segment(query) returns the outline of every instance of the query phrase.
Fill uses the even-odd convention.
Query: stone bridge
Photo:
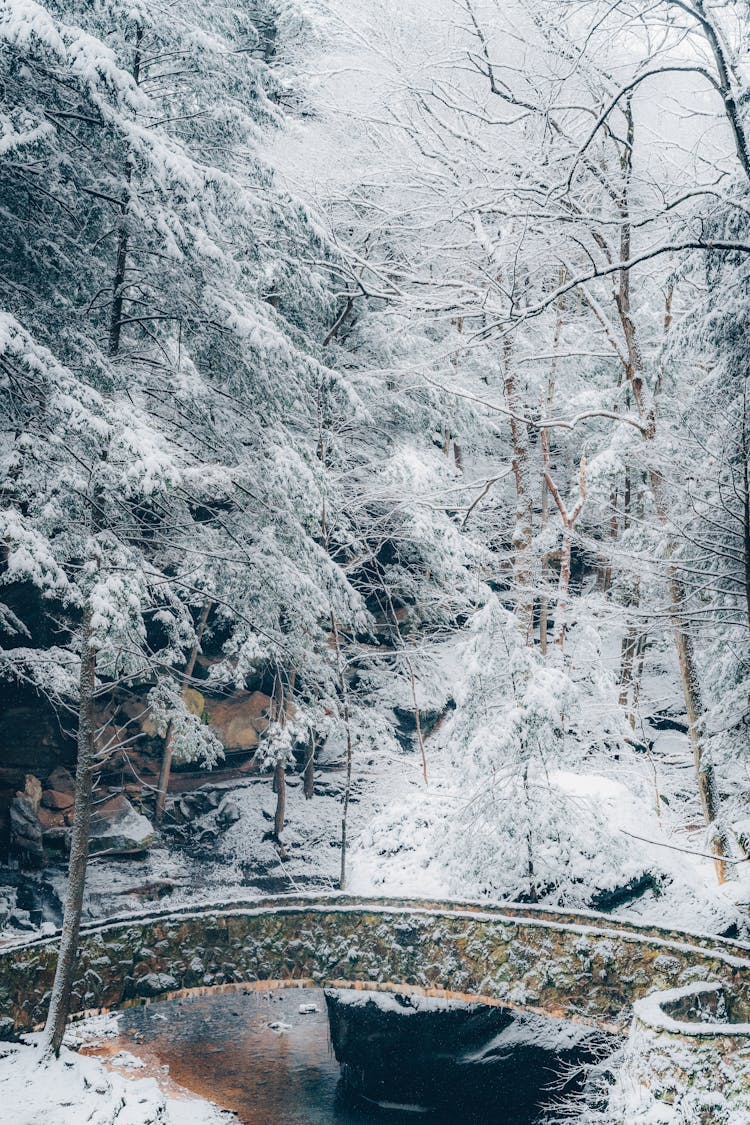
[[[320,894],[239,901],[114,919],[82,927],[72,1013],[124,1006],[210,988],[259,987],[259,983],[357,987],[477,1000],[581,1022],[600,1029],[622,1031],[629,1025],[635,1002],[653,992],[712,982],[721,985],[736,1022],[750,1009],[750,947],[730,940],[640,926],[595,913],[577,913],[519,905],[495,906],[387,899],[362,899],[341,895]],[[12,1036],[43,1023],[55,966],[57,936],[0,946],[0,1037]]]

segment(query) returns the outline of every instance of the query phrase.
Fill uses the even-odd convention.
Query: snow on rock
[[[462,1062],[478,1062],[500,1056],[509,1057],[520,1048],[533,1047],[553,1053],[571,1050],[592,1040],[595,1036],[590,1027],[566,1021],[531,1015],[529,1016],[516,1016],[510,1024],[490,1040],[482,1044],[479,1050],[468,1052],[462,1056]]]
[[[80,1021],[69,1024],[65,1032],[64,1042],[66,1047],[73,1048],[78,1048],[89,1043],[100,1042],[104,1039],[115,1038],[119,1033],[119,1027],[120,1013],[108,1013],[96,1016],[92,1016]]]
[[[154,838],[154,830],[150,821],[136,810],[124,795],[119,795],[95,810],[91,820],[91,840],[90,845],[92,854],[141,852],[149,846]]]
[[[466,1001],[408,993],[403,994],[356,989],[327,989],[325,995],[330,995],[350,1007],[363,1007],[370,1005],[383,1012],[392,1012],[406,1016],[419,1012],[435,1012],[472,1007]]]
[[[146,1064],[141,1060],[128,1051],[122,1050],[117,1055],[112,1058],[112,1064],[121,1068],[130,1069],[144,1069]]]

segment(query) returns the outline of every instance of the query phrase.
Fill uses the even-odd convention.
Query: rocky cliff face
[[[327,990],[326,995],[332,1044],[348,1091],[352,1095],[383,1106],[401,1105],[436,1111],[460,1110],[463,1120],[496,1120],[500,1107],[504,1119],[523,1125],[537,1119],[542,1108],[561,1100],[569,1101],[584,1085],[590,1064],[616,1049],[619,1040],[561,1020],[514,1012],[508,1009],[404,995],[368,994],[359,991]]]
[[[65,857],[72,818],[75,741],[70,716],[57,714],[44,699],[29,691],[4,686],[0,695],[0,856],[7,855],[12,863],[37,868]],[[133,854],[148,848],[154,833],[148,821],[153,812],[153,791],[159,775],[163,743],[152,722],[145,691],[107,700],[100,710],[100,724],[115,734],[98,776],[92,832],[92,853]],[[225,760],[210,773],[193,763],[174,763],[166,823],[185,824],[193,810],[192,794],[209,779],[220,782],[256,772],[254,757],[262,732],[267,728],[272,698],[260,690],[238,692],[226,698],[213,698],[191,688],[191,709],[210,726],[224,747]]]

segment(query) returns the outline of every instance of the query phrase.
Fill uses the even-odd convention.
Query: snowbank
[[[41,1062],[36,1037],[30,1036],[24,1044],[0,1044],[0,1102],[3,1125],[115,1125],[187,1125],[216,1125],[227,1120],[226,1115],[209,1103],[192,1098],[167,1099],[153,1078],[130,1079],[106,1070],[98,1059],[79,1055],[64,1047],[58,1060]]]

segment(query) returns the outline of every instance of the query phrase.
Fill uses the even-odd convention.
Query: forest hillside
[[[18,2],[0,9],[0,402],[0,848],[0,919],[11,932],[60,923],[68,858],[79,880],[78,916],[106,915],[138,900],[315,887],[609,910],[728,935],[748,934],[750,609],[750,422],[747,397],[750,177],[746,10],[728,0],[569,3],[565,0],[322,0]]]

